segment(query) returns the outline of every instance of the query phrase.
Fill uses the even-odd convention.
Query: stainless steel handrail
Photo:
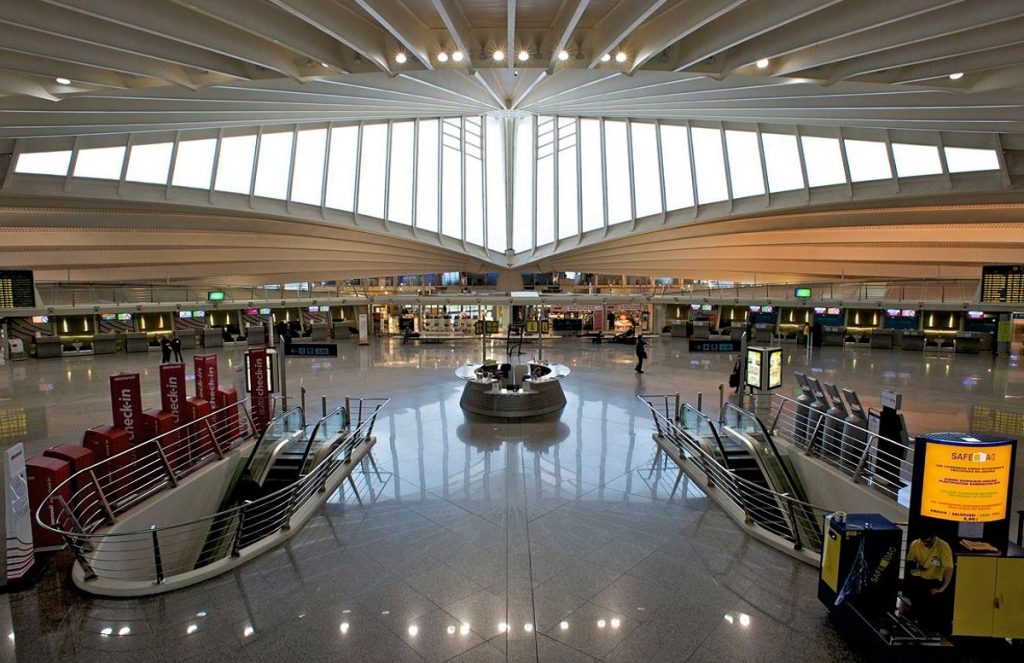
[[[297,481],[258,499],[212,514],[174,524],[124,532],[105,532],[95,529],[108,521],[94,516],[82,523],[81,514],[94,514],[102,509],[97,504],[107,493],[95,482],[90,481],[70,495],[70,500],[65,499],[62,485],[45,499],[36,514],[44,528],[63,536],[87,580],[102,578],[123,581],[150,581],[157,583],[193,570],[198,563],[208,564],[231,555],[281,529],[287,529],[292,517],[313,495],[324,491],[329,477],[341,466],[350,461],[353,451],[368,438],[378,412],[388,403],[385,398],[359,425],[350,429],[345,444],[339,445],[306,475]],[[51,503],[56,504],[57,522],[49,523],[42,519],[43,510]],[[75,474],[94,476],[93,467]],[[214,551],[213,557],[205,556],[208,550]]]

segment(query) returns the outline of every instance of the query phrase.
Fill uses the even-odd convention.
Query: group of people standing
[[[175,362],[184,362],[181,352],[182,344],[180,338],[176,337],[172,339],[165,336],[160,338],[160,344],[162,360],[161,364],[171,363],[171,356],[173,352]]]

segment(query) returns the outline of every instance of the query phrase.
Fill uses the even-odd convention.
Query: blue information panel
[[[689,340],[689,352],[734,352],[738,350],[737,343],[730,341],[717,341],[695,340]]]
[[[290,356],[323,357],[338,357],[338,352],[337,344],[332,343],[298,343],[292,342],[285,345],[285,355]]]

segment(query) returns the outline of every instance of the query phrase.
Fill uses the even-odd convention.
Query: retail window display
[[[420,332],[429,336],[447,336],[466,337],[474,335],[474,323],[481,319],[481,313],[484,320],[496,321],[496,312],[494,306],[475,305],[432,305],[423,307],[420,322]]]

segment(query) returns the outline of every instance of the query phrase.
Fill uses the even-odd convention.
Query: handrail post
[[[164,583],[164,577],[161,553],[158,538],[157,528],[155,524],[150,527],[152,537],[153,553],[154,557],[155,573],[156,577],[154,583],[158,585]]]
[[[97,479],[93,470],[89,468],[88,472],[92,483],[99,499],[101,507],[112,524],[117,522],[113,511]]]
[[[870,453],[871,447],[873,442],[877,444],[877,436],[869,436],[866,441],[864,449],[858,462],[851,476],[853,483],[859,483],[861,474],[866,466]]]
[[[301,388],[300,386],[301,425],[305,428],[307,424],[306,417],[306,389],[303,385]]]
[[[322,417],[326,417],[327,415],[327,399],[326,395],[322,395],[321,399],[322,407]]]
[[[724,425],[724,404],[725,400],[724,391],[724,384],[719,384],[719,393],[720,397],[719,402],[719,423]]]
[[[296,506],[296,497],[299,491],[296,489],[297,483],[294,484],[290,493],[288,499],[284,513],[282,526],[281,526],[280,531],[288,531],[290,528],[290,520],[293,514],[293,512]]]
[[[807,446],[804,451],[805,455],[812,455],[815,442],[822,427],[825,416],[823,412],[818,419],[807,441]]]
[[[703,396],[702,392],[698,392],[697,395],[697,410],[702,413],[702,396]]]
[[[178,480],[162,447],[158,440],[154,438],[153,442],[156,447],[158,453],[162,464],[167,474],[172,487],[178,487]]]
[[[204,418],[204,422],[208,435],[210,436],[211,442],[215,452],[219,459],[223,459],[224,455],[223,451],[220,447],[220,445],[210,423],[208,414],[208,416]]]
[[[679,391],[674,394],[674,406],[673,413],[671,419],[674,420],[678,420],[679,415],[680,397]]]
[[[780,495],[784,501],[790,522],[790,526],[794,537],[794,550],[800,550],[804,548],[800,531],[793,508],[792,500],[788,493],[784,493]]]
[[[65,533],[63,536],[68,548],[81,567],[84,573],[84,579],[87,581],[94,580],[97,575],[87,560],[82,552],[82,546],[77,542],[77,538]]]
[[[242,533],[244,529],[245,521],[245,510],[247,506],[251,501],[249,500],[245,500],[239,510],[238,523],[232,545],[231,556],[236,558],[240,556],[240,552]]]

